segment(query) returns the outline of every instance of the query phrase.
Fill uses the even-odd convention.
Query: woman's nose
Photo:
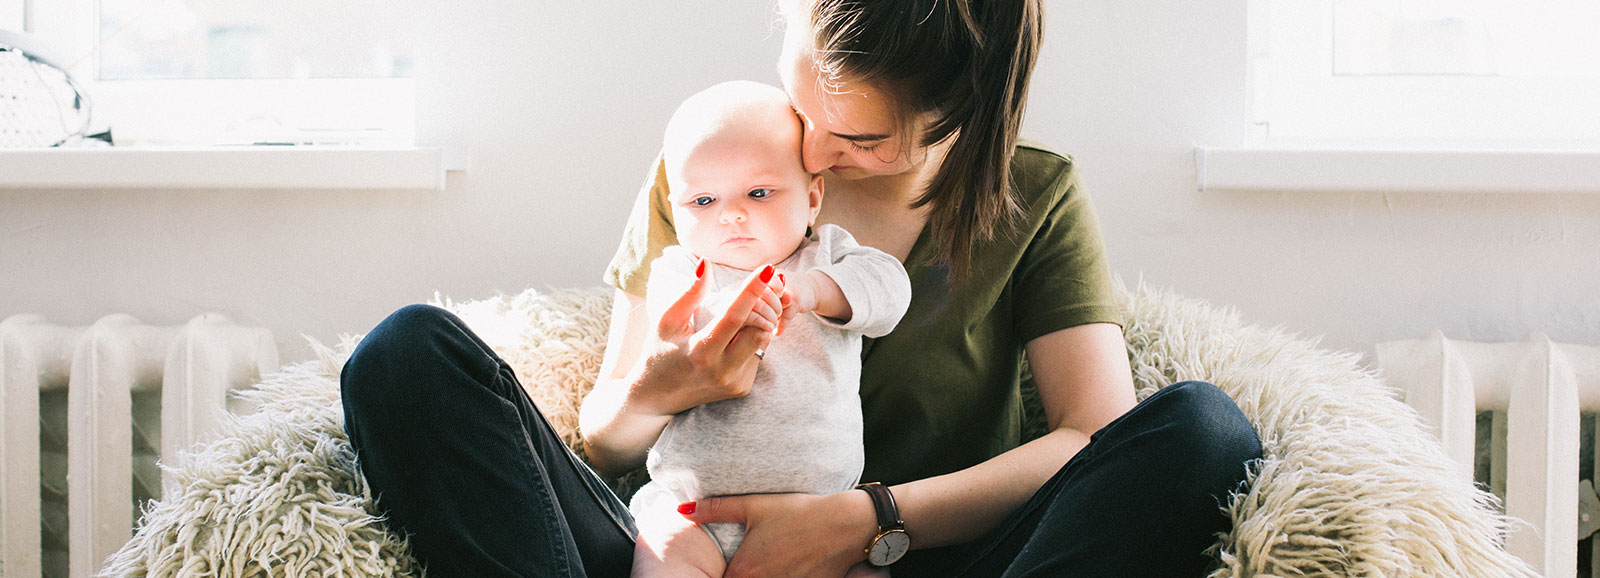
[[[815,174],[837,164],[839,151],[828,143],[828,139],[809,123],[804,123],[802,137],[802,159],[804,168],[807,172]]]

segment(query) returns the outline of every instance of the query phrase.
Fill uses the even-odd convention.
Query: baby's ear
[[[810,207],[813,219],[820,209],[820,204],[824,194],[823,179],[821,174],[814,174],[809,185]]]

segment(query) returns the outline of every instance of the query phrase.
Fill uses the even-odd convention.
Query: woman
[[[1040,34],[1040,0],[785,0],[786,33],[778,71],[805,130],[802,154],[808,171],[823,172],[828,198],[817,221],[842,226],[862,242],[902,259],[912,279],[914,301],[897,331],[865,347],[861,385],[867,449],[863,479],[889,488],[824,495],[759,495],[715,498],[679,507],[694,522],[742,522],[749,531],[726,575],[837,577],[872,553],[898,576],[1199,576],[1207,569],[1206,550],[1229,524],[1221,509],[1261,450],[1254,432],[1232,401],[1209,383],[1175,384],[1137,405],[1096,221],[1068,158],[1016,141]],[[380,503],[434,575],[626,575],[635,528],[624,507],[557,439],[503,364],[453,317],[436,309],[412,307],[399,311],[368,335],[344,369],[346,427]],[[712,329],[690,336],[681,320],[650,328],[640,307],[648,263],[674,236],[664,210],[665,180],[659,173],[646,188],[606,277],[618,288],[612,334],[597,387],[584,402],[581,419],[587,454],[608,475],[633,470],[674,413],[739,394],[771,334],[746,318],[772,315],[780,286],[753,277]],[[1025,354],[1042,402],[1049,433],[1032,441],[1020,439],[1020,364]],[[914,552],[896,560],[905,536]]]

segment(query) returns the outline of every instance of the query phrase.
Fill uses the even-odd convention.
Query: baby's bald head
[[[782,261],[804,242],[808,226],[816,220],[823,194],[821,177],[806,172],[801,157],[801,125],[785,94],[775,87],[747,81],[721,83],[687,98],[669,122],[664,139],[663,154],[675,232],[681,245],[711,262],[747,270]]]
[[[664,135],[663,151],[669,174],[681,173],[681,166],[697,147],[732,142],[741,147],[766,147],[783,148],[799,164],[801,140],[799,121],[782,90],[770,85],[749,81],[731,81],[715,85],[691,96],[681,104],[670,120]]]

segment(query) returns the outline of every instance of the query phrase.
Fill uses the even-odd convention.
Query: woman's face
[[[921,163],[925,156],[923,147],[915,145],[916,139],[904,139],[896,125],[893,104],[883,92],[860,83],[830,88],[825,86],[814,68],[814,52],[811,48],[811,32],[805,17],[790,14],[788,19],[783,50],[778,63],[778,69],[784,89],[802,122],[802,158],[806,170],[814,173],[829,170],[842,178],[855,179],[873,176],[901,174]],[[916,148],[909,151],[903,149],[908,144]]]

